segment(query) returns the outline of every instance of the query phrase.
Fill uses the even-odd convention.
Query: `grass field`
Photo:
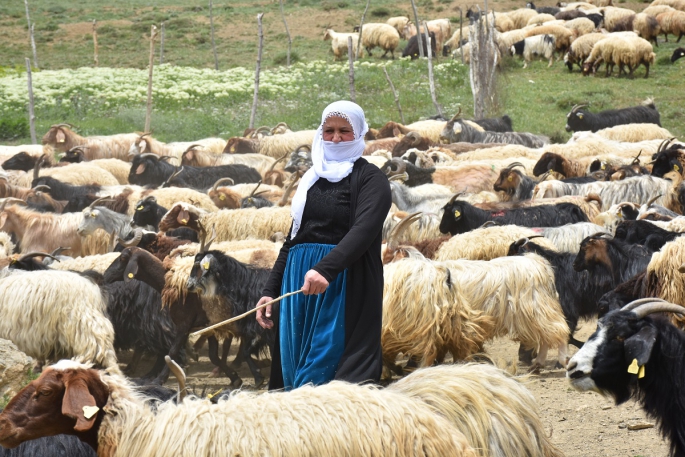
[[[359,21],[365,2],[360,0],[319,1],[309,0],[284,2],[293,40],[293,57],[302,63],[289,70],[284,67],[286,39],[277,1],[234,2],[214,1],[214,15],[221,72],[213,76],[220,84],[239,83],[241,88],[226,95],[222,88],[202,90],[204,83],[195,82],[198,91],[189,90],[188,98],[177,98],[156,87],[152,125],[155,136],[164,141],[187,140],[210,136],[227,137],[241,133],[248,124],[252,95],[252,75],[256,54],[256,13],[265,11],[264,80],[279,81],[261,91],[256,125],[273,125],[283,120],[295,129],[314,128],[324,105],[349,94],[346,62],[334,64],[329,42],[320,40],[326,27],[346,32]],[[51,96],[58,102],[40,106],[41,93],[37,91],[37,129],[39,137],[53,123],[66,122],[77,125],[82,134],[107,134],[144,129],[144,98],[148,45],[145,36],[152,24],[166,23],[165,61],[171,65],[161,72],[174,73],[178,84],[193,85],[192,72],[180,67],[213,68],[207,2],[172,0],[157,1],[127,0],[104,7],[96,0],[71,1],[31,0],[31,15],[35,23],[39,65],[45,70],[75,69],[92,65],[91,19],[99,19],[100,67],[110,67],[111,81],[126,68],[140,69],[133,78],[137,85],[136,95],[123,100],[94,94],[87,82],[78,87],[79,72],[36,73],[34,79],[43,77],[62,78],[70,92]],[[668,59],[677,45],[672,40],[654,49],[658,57],[649,79],[643,79],[644,69],[637,70],[637,78],[582,78],[577,71],[571,74],[559,61],[549,70],[544,62],[536,62],[524,71],[520,62],[505,58],[500,76],[500,112],[511,115],[516,130],[547,134],[562,142],[570,136],[563,130],[566,114],[573,104],[590,101],[593,110],[633,105],[653,96],[662,116],[662,124],[678,137],[685,137],[683,59],[672,65]],[[399,118],[381,66],[385,65],[398,90],[407,123],[436,114],[429,93],[426,62],[384,61],[375,56],[362,59],[356,66],[356,99],[365,109],[372,127]],[[30,141],[23,125],[26,114],[25,104],[7,102],[22,90],[25,79],[22,68],[25,56],[30,56],[23,1],[0,4],[0,66],[0,142],[23,143]],[[461,105],[466,116],[474,114],[467,67],[441,57],[435,70],[439,101],[446,115],[454,114]],[[420,16],[427,18],[447,17],[458,21],[457,6],[469,6],[461,0],[418,0]],[[384,21],[387,16],[410,13],[409,2],[371,1],[367,21]],[[497,11],[506,11],[521,6],[513,1],[489,2]],[[627,3],[619,5],[641,10],[646,4]],[[237,77],[235,68],[244,67]]]

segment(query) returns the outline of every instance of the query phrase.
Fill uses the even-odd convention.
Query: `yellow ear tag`
[[[627,372],[631,374],[638,374],[639,370],[637,359],[633,359],[633,360],[629,367],[628,368]]]
[[[208,261],[203,263],[201,264],[203,265],[201,265],[204,270],[209,270],[210,266],[210,262]]]
[[[639,368],[638,377],[638,379],[642,379],[645,375],[645,367],[644,365]]]
[[[454,212],[454,217],[456,218],[460,217],[461,214],[460,211],[456,210]]]
[[[513,179],[513,176],[509,175],[511,176],[508,176],[508,181],[510,181],[510,183]]]
[[[603,170],[607,169],[606,168],[606,164],[602,163],[601,168]]]
[[[83,411],[85,419],[91,419],[99,410],[100,409],[96,406],[83,406]]]
[[[137,210],[140,211],[144,208],[143,205],[141,205],[137,207]]]
[[[619,217],[623,217],[622,209],[619,209],[617,214]]]
[[[229,152],[235,152],[236,149],[235,146],[231,146],[229,150],[231,151]]]
[[[224,194],[220,194],[219,199],[223,201],[223,200],[227,199],[226,198]]]
[[[185,223],[186,225],[188,221],[187,219],[183,219],[182,218],[181,223],[185,225]]]
[[[578,113],[578,118],[581,119],[583,119],[583,115],[581,112],[579,115]]]
[[[129,273],[128,276],[128,278],[132,279],[134,278],[134,274],[133,273]]]
[[[675,164],[674,163],[673,169],[674,171],[679,172],[680,170],[679,166]]]

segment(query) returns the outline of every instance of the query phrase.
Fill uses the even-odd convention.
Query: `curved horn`
[[[665,139],[661,142],[657,150],[656,154],[658,154],[668,148],[670,145],[675,139],[675,137],[670,137],[672,138]]]
[[[47,253],[41,252],[39,252],[35,251],[37,252],[32,252],[22,255],[18,260],[18,262],[22,261],[27,260],[34,257],[40,256],[52,258],[54,260],[59,262],[60,260],[52,255]]]
[[[143,229],[139,227],[135,229],[134,230],[134,237],[130,240],[124,240],[120,238],[119,239],[118,241],[122,246],[127,247],[138,246],[142,238],[143,234]]]
[[[575,113],[576,111],[580,109],[588,106],[588,104],[577,104],[575,105],[574,105],[571,111],[571,113]]]
[[[664,300],[658,298],[650,297],[648,298],[644,298],[635,300],[623,306],[620,310],[623,311],[630,311],[644,304],[657,302],[664,303],[669,303]]]
[[[144,137],[149,136],[153,133],[151,132],[142,132],[144,133],[140,134],[139,139],[143,139]]]
[[[77,128],[73,125],[68,123],[63,123],[59,124],[56,124],[51,126],[50,128],[52,129],[53,128],[62,127]]]
[[[487,221],[480,226],[479,229],[482,228],[486,228],[495,226],[499,226],[499,225],[496,221],[490,220],[491,221]]]
[[[207,240],[207,233],[205,229],[201,225],[202,229],[202,234],[205,234],[202,238],[199,253],[204,253],[208,251],[212,243],[217,237],[216,231],[214,227],[212,227],[212,235],[208,241]]]
[[[459,106],[458,113],[453,116],[454,117],[449,120],[451,121],[455,121],[460,117],[462,110],[461,106],[460,108]]]
[[[63,252],[67,250],[71,249],[71,247],[65,247],[61,246],[57,248],[50,254],[53,256],[57,256],[61,254]]]
[[[233,179],[231,178],[222,178],[218,180],[217,180],[211,190],[216,192],[216,191],[219,185],[224,182],[228,182],[232,183],[229,185],[233,185],[235,184]]]
[[[635,158],[632,160],[631,165],[639,165],[640,163],[639,158],[644,150],[641,149]]]
[[[405,136],[405,138],[410,138],[412,141],[411,145],[414,146],[418,144],[421,140],[422,139],[421,135],[417,132],[413,131],[409,131]]]
[[[409,178],[407,173],[405,171],[404,173],[393,175],[388,177],[388,180],[391,181],[405,181]]]
[[[158,154],[152,153],[144,153],[139,155],[139,157],[143,158],[148,157],[153,157],[157,160],[160,160],[160,156]]]
[[[407,216],[398,223],[391,231],[388,236],[388,249],[396,249],[397,244],[396,240],[400,238],[403,233],[409,226],[413,222],[418,219],[422,216],[422,212],[416,212]]]
[[[267,173],[272,172],[277,164],[282,161],[286,159],[288,157],[289,153],[286,152],[285,154],[276,160],[275,160],[271,166],[267,171]]]
[[[682,315],[685,314],[685,308],[679,305],[668,302],[664,302],[656,300],[654,300],[650,303],[645,303],[638,307],[633,309],[632,312],[636,314],[639,319],[643,318],[652,313],[668,312],[680,314]]]
[[[457,198],[462,195],[466,193],[464,192],[460,192],[451,197],[449,201],[448,201],[446,205],[450,205],[450,204],[454,203]]]
[[[663,194],[658,194],[658,195],[649,200],[646,205],[647,205],[648,208],[657,200],[662,197],[663,197]]]
[[[35,180],[39,178],[39,171],[44,161],[47,157],[44,153],[36,162],[36,163],[33,170],[33,179]]]
[[[183,172],[184,168],[185,167],[181,166],[180,169],[176,170],[166,181],[164,181],[160,187],[162,187],[163,188],[168,186],[171,181]]]
[[[27,206],[27,202],[23,200],[16,198],[12,197],[9,197],[5,198],[0,206],[0,211],[3,211],[6,205],[9,203],[19,204],[20,205]]]
[[[161,161],[167,161],[167,162],[171,160],[178,160],[178,158],[174,156],[162,156],[158,159]]]
[[[186,155],[185,154],[198,147],[202,147],[202,145],[200,144],[193,144],[187,148],[186,149],[182,154],[182,157]]]
[[[407,164],[405,161],[397,157],[391,159],[391,163],[395,164],[397,168],[395,171],[389,171],[396,174],[401,174],[406,172]]]
[[[248,198],[254,197],[255,193],[260,186],[261,186],[262,182],[262,180],[260,179],[257,184],[257,185],[252,191],[249,195]]]
[[[93,201],[88,207],[88,208],[93,209],[98,203],[108,201],[114,201],[114,199],[112,197],[108,196],[103,196],[105,197],[101,197]]]
[[[48,191],[52,189],[49,186],[45,185],[39,185],[31,189],[35,192],[42,191]]]
[[[309,152],[311,152],[311,145],[307,144],[303,144],[299,146],[295,149],[295,152],[299,152],[300,150],[305,149]]]
[[[171,359],[169,355],[165,355],[165,362],[169,369],[174,375],[178,382],[178,388],[177,403],[180,403],[185,398],[186,394],[186,376],[182,369],[176,362]]]

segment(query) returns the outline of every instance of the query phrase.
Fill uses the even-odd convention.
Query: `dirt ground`
[[[668,446],[660,436],[655,427],[632,431],[627,427],[639,423],[655,424],[653,420],[647,418],[639,406],[632,401],[617,407],[611,400],[593,392],[580,393],[572,389],[565,377],[565,369],[555,369],[557,353],[551,350],[544,370],[538,375],[529,375],[522,380],[537,400],[543,422],[554,443],[569,457],[662,457],[668,455]],[[206,345],[200,352],[199,362],[192,360],[186,371],[189,386],[199,395],[215,394],[230,384],[229,378],[209,378],[213,366],[208,359]],[[504,338],[500,338],[486,345],[486,351],[499,367],[513,366],[511,362],[517,359],[518,344]],[[244,363],[238,373],[244,380],[243,389],[254,390],[254,382],[247,367]],[[575,335],[583,342],[594,330],[597,323],[593,321],[584,324]],[[268,378],[270,370],[268,359],[262,362],[262,373]],[[527,375],[526,367],[518,365],[518,375]],[[175,388],[176,382],[173,377],[166,383],[168,387]],[[228,362],[234,358],[237,347],[234,343]],[[575,348],[571,346],[570,353],[575,353]],[[128,361],[125,354],[121,362]]]

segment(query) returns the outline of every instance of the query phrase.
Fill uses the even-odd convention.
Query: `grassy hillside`
[[[284,67],[286,39],[277,1],[214,1],[214,11],[221,72],[214,73],[209,33],[206,0],[121,1],[105,7],[95,0],[32,0],[31,13],[37,32],[38,57],[41,69],[65,70],[37,72],[34,77],[37,86],[47,88],[36,91],[39,137],[52,123],[67,122],[77,125],[81,134],[106,134],[143,129],[148,43],[145,36],[152,24],[166,23],[165,66],[156,72],[153,123],[154,135],[164,141],[187,140],[216,135],[227,137],[241,133],[248,124],[252,93],[252,76],[256,53],[256,12],[265,11],[264,70],[257,125],[273,125],[283,120],[296,129],[314,128],[326,103],[349,95],[346,61],[334,65],[329,43],[321,40],[325,27],[347,32],[359,19],[366,2],[359,0],[317,1],[311,0],[285,1],[285,9],[293,39],[293,56],[301,62],[289,70]],[[577,71],[571,74],[559,61],[549,70],[544,62],[536,62],[524,71],[520,62],[505,57],[500,78],[500,112],[510,114],[517,130],[543,133],[563,141],[569,137],[563,130],[566,114],[574,103],[591,102],[594,110],[633,105],[653,96],[662,114],[662,124],[678,137],[685,137],[683,75],[684,59],[672,65],[668,59],[677,45],[672,41],[655,48],[658,61],[648,80],[643,79],[644,69],[640,68],[635,79],[611,77],[582,78]],[[398,90],[407,123],[436,114],[429,93],[426,62],[381,60],[377,55],[357,62],[356,81],[357,101],[365,108],[372,127],[399,118],[381,66],[385,66]],[[22,71],[24,56],[30,56],[23,1],[0,4],[0,65],[0,125],[0,143],[28,143],[28,132],[24,129],[25,109],[25,75]],[[441,57],[435,71],[439,102],[449,116],[461,106],[466,115],[473,115],[468,67]],[[460,0],[418,0],[420,16],[427,18],[447,17],[458,21],[457,6],[469,6]],[[384,21],[389,15],[409,14],[409,2],[372,1],[367,21]],[[93,77],[89,70],[75,70],[92,64],[91,20],[99,20],[100,69]],[[499,11],[513,10],[519,3],[498,1],[488,3]],[[627,3],[619,5],[641,10],[646,4]],[[43,81],[51,80],[48,86],[39,86]]]

